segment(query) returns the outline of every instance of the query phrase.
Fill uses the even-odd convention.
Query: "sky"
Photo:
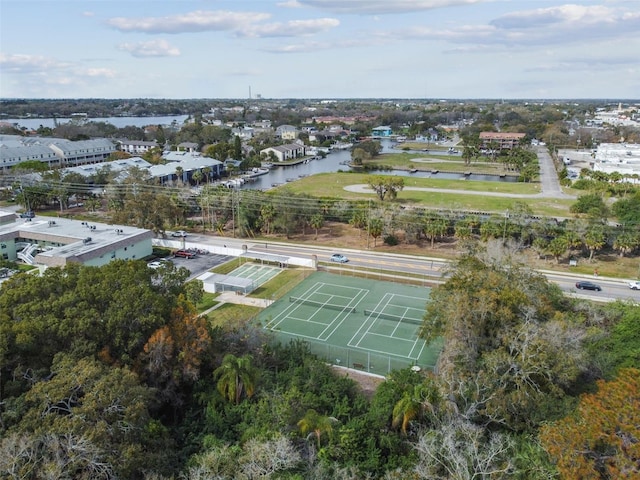
[[[550,99],[640,99],[640,0],[373,0],[0,0],[0,98],[190,98],[269,99],[285,98]]]

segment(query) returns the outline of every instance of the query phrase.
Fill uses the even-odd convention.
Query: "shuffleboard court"
[[[417,365],[424,368],[433,368],[441,348],[439,341],[429,344],[417,337],[429,294],[429,288],[316,272],[299,284],[285,297],[272,304],[258,316],[263,327],[274,332],[278,339],[285,342],[295,339],[306,340],[313,352],[333,363],[377,373],[385,374],[394,369]]]

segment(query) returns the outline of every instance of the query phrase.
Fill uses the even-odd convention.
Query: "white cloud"
[[[621,12],[602,6],[587,7],[576,5],[563,5],[563,6],[514,12],[499,17],[484,25],[462,25],[445,29],[422,27],[411,27],[398,31],[387,33],[388,38],[399,40],[409,38],[427,40],[441,40],[459,44],[468,44],[475,47],[479,45],[500,45],[510,47],[524,47],[529,48],[542,45],[561,44],[582,44],[598,41],[628,39],[636,38],[640,27],[640,13],[630,12]]]
[[[251,25],[238,32],[239,35],[250,37],[293,37],[306,35],[310,35],[328,30],[336,27],[340,24],[339,20],[330,18],[320,18],[322,19],[302,20],[294,20],[284,23],[274,23],[262,25]]]
[[[0,67],[3,72],[12,75],[13,79],[27,90],[37,90],[44,86],[81,86],[86,87],[89,82],[95,82],[96,78],[108,79],[116,77],[116,73],[113,69],[101,68],[87,68],[73,63],[60,61],[55,59],[42,56],[18,54],[0,54]]]
[[[561,5],[563,6],[543,8],[506,14],[492,21],[491,24],[502,29],[522,29],[537,28],[562,24],[566,26],[583,26],[599,24],[613,23],[617,22],[615,13],[612,9],[602,6]]]
[[[140,32],[154,34],[173,34],[210,31],[228,31],[241,30],[254,23],[267,20],[272,16],[266,13],[250,12],[210,11],[195,11],[179,15],[160,17],[131,18],[121,17],[112,18],[107,21],[108,25],[122,32]]]
[[[59,61],[54,59],[36,55],[16,54],[4,54],[0,53],[0,65],[3,71],[20,74],[29,74],[44,71],[63,70],[71,67],[71,64]]]
[[[153,40],[147,42],[129,43],[125,43],[118,46],[120,50],[128,52],[135,57],[141,58],[146,57],[160,57],[179,56],[181,51],[177,48],[172,46],[165,40]]]
[[[299,1],[295,0],[287,0],[289,1],[280,2],[276,4],[276,6],[286,8],[300,8],[303,6]]]
[[[397,14],[422,11],[464,5],[469,5],[492,1],[494,0],[298,0],[299,3],[308,6],[345,14]]]

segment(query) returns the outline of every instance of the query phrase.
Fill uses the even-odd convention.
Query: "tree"
[[[622,233],[616,237],[613,244],[613,248],[619,251],[620,257],[622,257],[626,254],[631,252],[640,245],[640,235],[636,233],[627,231]]]
[[[198,169],[199,170],[195,170],[192,175],[192,179],[195,181],[197,186],[199,186],[204,177],[204,175],[202,171]]]
[[[563,295],[557,286],[551,284],[540,274],[501,259],[484,258],[479,256],[465,255],[448,277],[445,283],[432,289],[420,335],[428,341],[440,336],[444,337],[444,347],[438,361],[439,375],[450,398],[455,400],[457,407],[467,418],[477,423],[498,425],[518,431],[531,430],[559,408],[568,391],[581,373],[584,352],[578,339],[584,336],[583,328],[565,319]]]
[[[255,391],[255,383],[257,372],[252,363],[252,357],[248,355],[237,357],[231,353],[224,356],[221,366],[214,371],[214,378],[217,378],[217,386],[218,390],[228,401],[239,404],[243,394],[250,398],[252,397]]]
[[[312,216],[310,220],[310,225],[315,231],[315,239],[317,239],[318,235],[318,230],[323,227],[324,222],[324,218],[322,214],[318,213],[313,215]]]
[[[374,240],[374,247],[376,247],[377,240],[382,234],[384,230],[384,224],[380,218],[370,218],[368,226],[368,233]]]
[[[595,220],[606,219],[608,215],[608,208],[602,196],[597,193],[589,193],[578,197],[577,201],[570,207],[570,213],[576,213],[587,214],[589,218],[591,218]]]
[[[300,430],[303,435],[312,434],[316,437],[317,445],[318,449],[320,449],[322,435],[327,434],[331,434],[334,424],[338,421],[333,417],[320,414],[313,409],[309,409],[303,418],[299,420],[297,424]]]
[[[433,480],[463,480],[489,478],[508,478],[513,469],[510,458],[512,451],[512,443],[509,437],[499,432],[490,432],[460,417],[443,419],[436,428],[422,432],[415,446],[419,456],[418,462],[414,470],[418,479]]]
[[[442,217],[433,217],[426,219],[423,229],[424,233],[431,242],[431,248],[433,248],[436,237],[441,237],[445,235],[447,231],[448,223],[446,219]]]
[[[429,411],[433,413],[438,400],[438,392],[434,382],[429,380],[429,382],[416,385],[411,389],[407,390],[393,408],[392,423],[392,427],[396,428],[400,424],[403,435],[407,435],[409,426],[412,421],[420,418],[424,413]]]
[[[184,171],[183,167],[179,166],[177,166],[175,170],[176,180],[178,181],[182,181],[183,179],[183,175]]]
[[[601,225],[592,225],[586,233],[584,239],[584,243],[590,253],[589,260],[592,260],[594,255],[596,251],[600,250],[606,243],[606,238],[604,230]]]
[[[598,392],[583,395],[574,414],[556,422],[542,427],[540,437],[543,444],[551,456],[557,463],[559,471],[564,478],[635,479],[640,477],[640,398],[640,370],[630,368],[621,370],[615,379],[609,382],[601,380],[597,382]]]
[[[76,444],[82,437],[90,440],[93,448],[102,453],[105,462],[122,478],[138,478],[144,470],[161,470],[161,466],[170,463],[171,455],[165,450],[168,445],[166,437],[149,435],[150,427],[153,423],[148,410],[153,394],[151,389],[140,384],[137,376],[127,368],[110,368],[93,359],[85,358],[78,360],[60,353],[52,367],[52,374],[49,380],[36,383],[23,397],[25,409],[18,425],[18,432],[38,436],[75,437]]]
[[[398,177],[378,175],[379,176],[374,176],[369,180],[368,184],[382,202],[386,197],[392,200],[397,197],[398,192],[404,188],[404,180],[402,177]]]
[[[546,247],[546,251],[550,254],[556,259],[556,263],[560,263],[560,257],[566,253],[568,248],[568,239],[564,236],[560,236],[553,239],[548,243]]]

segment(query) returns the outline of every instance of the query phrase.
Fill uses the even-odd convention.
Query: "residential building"
[[[390,137],[392,134],[392,130],[390,126],[379,126],[372,129],[371,136],[375,138],[384,137]]]
[[[109,139],[97,139],[77,141],[72,141],[64,139],[43,137],[25,137],[13,135],[0,135],[0,171],[9,169],[26,161],[39,161],[45,164],[50,168],[81,165],[102,162],[117,150],[115,144]]]
[[[481,142],[481,148],[486,149],[491,149],[492,145],[496,145],[499,150],[512,149],[520,145],[526,134],[524,133],[496,132],[481,132],[479,136]]]
[[[154,141],[146,141],[130,140],[125,139],[117,141],[119,150],[129,153],[133,155],[138,155],[143,154],[155,148],[159,147],[158,143]]]
[[[298,130],[296,127],[289,125],[279,125],[276,130],[276,136],[284,140],[296,140],[298,137]]]
[[[192,182],[192,178],[194,173],[199,170],[205,173],[204,169],[208,169],[210,178],[202,180],[204,181],[216,179],[221,177],[224,170],[223,162],[210,157],[202,156],[200,153],[180,151],[181,152],[169,152],[163,157],[169,162],[165,164],[149,166],[148,170],[151,177],[157,179],[162,184],[175,180],[179,180],[188,183]],[[182,177],[178,178],[178,171],[182,171],[181,176]]]
[[[272,152],[276,158],[279,162],[288,161],[305,156],[305,148],[304,144],[298,143],[294,143],[292,144],[288,144],[272,147],[267,148],[260,151],[261,156],[265,155],[268,156]]]

